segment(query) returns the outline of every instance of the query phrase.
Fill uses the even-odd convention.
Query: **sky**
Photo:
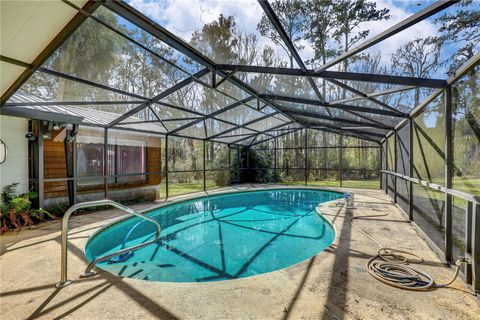
[[[209,23],[217,19],[220,14],[227,16],[234,16],[238,27],[247,32],[256,34],[260,44],[270,43],[269,39],[262,37],[256,29],[258,23],[262,16],[263,11],[256,0],[195,1],[189,0],[155,1],[151,0],[132,0],[128,2],[138,10],[142,12],[167,29],[188,42],[194,31],[201,29],[204,24]],[[377,8],[389,8],[391,18],[386,21],[364,23],[360,29],[370,29],[370,36],[377,34],[390,27],[429,5],[433,1],[411,1],[377,0]],[[387,59],[399,46],[412,40],[416,37],[428,37],[436,34],[436,27],[430,19],[421,22],[410,28],[383,42],[381,48],[376,46],[369,51],[381,50],[383,56]],[[306,43],[305,48],[299,53],[304,61],[313,57],[313,51],[310,45]],[[276,50],[283,51],[278,46]],[[283,55],[282,51],[277,54]]]
[[[189,0],[129,0],[129,4],[184,40],[189,42],[194,32],[201,29],[204,25],[218,19],[219,14],[226,16],[234,16],[238,28],[243,31],[257,35],[260,47],[266,44],[274,47],[278,55],[286,60],[286,53],[278,46],[274,46],[268,38],[261,36],[257,30],[257,25],[264,12],[256,0],[201,0],[197,1]],[[438,27],[433,20],[446,12],[452,12],[456,11],[456,4],[440,13],[428,18],[368,49],[364,52],[380,53],[383,62],[388,66],[392,54],[401,46],[415,39],[439,35]],[[389,8],[390,20],[364,23],[360,26],[360,30],[371,30],[368,39],[398,23],[435,2],[430,0],[376,0],[377,8]],[[305,48],[299,52],[303,62],[313,57],[313,50],[307,42],[303,43]],[[446,47],[442,50],[441,60],[451,56],[458,48],[459,44]],[[447,78],[446,69],[441,69],[431,77]],[[480,0],[474,0],[473,5],[476,9],[480,9]]]
[[[257,25],[264,12],[256,0],[197,0],[129,0],[129,4],[189,43],[194,31],[199,30],[206,24],[216,20],[220,14],[227,16],[234,16],[238,29],[257,35],[260,47],[267,44],[274,47],[278,56],[286,60],[286,52],[279,46],[273,45],[270,39],[261,36],[257,30]],[[434,19],[447,11],[455,12],[457,5],[455,5],[389,38],[365,51],[372,53],[380,53],[384,63],[388,65],[392,54],[401,46],[415,39],[438,35],[438,26],[434,24]],[[362,23],[359,30],[370,30],[369,38],[389,28],[437,1],[429,0],[375,0],[378,9],[389,8],[390,20]],[[304,49],[299,52],[303,61],[311,59],[314,53],[310,44],[303,41]],[[442,60],[452,55],[460,45],[451,45],[442,49]],[[480,0],[474,0],[471,6],[480,11]],[[440,70],[435,76],[446,78],[445,70]]]

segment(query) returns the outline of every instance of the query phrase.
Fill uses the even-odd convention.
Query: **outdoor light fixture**
[[[33,132],[28,132],[25,134],[25,138],[30,141],[34,141],[35,140],[35,136]]]
[[[2,164],[6,161],[7,155],[7,147],[5,143],[1,138],[0,140],[0,164]]]

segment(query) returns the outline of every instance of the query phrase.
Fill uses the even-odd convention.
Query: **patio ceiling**
[[[316,69],[308,68],[275,12],[267,1],[258,1],[258,7],[268,19],[282,46],[292,58],[292,67],[260,65],[262,63],[228,63],[207,53],[134,8],[127,3],[119,1],[58,1],[47,10],[44,3],[33,8],[2,2],[2,94],[1,101],[2,113],[36,119],[63,121],[85,125],[187,137],[228,143],[249,145],[265,141],[278,135],[308,128],[347,135],[378,142],[417,106],[398,100],[395,104],[387,97],[424,89],[426,97],[435,89],[445,88],[447,80],[395,75],[337,71],[334,67],[348,59],[414,25],[453,5],[456,1],[439,1],[428,6],[400,22],[395,24]],[[127,44],[134,54],[144,57],[152,71],[160,75],[155,80],[142,83],[136,74],[138,66],[130,65],[131,57],[122,52],[123,65],[110,73],[121,73],[127,82],[112,81],[108,74],[100,82],[96,70],[102,69],[102,57],[85,62],[79,72],[54,60],[60,55],[69,54],[76,34],[85,34],[85,30],[95,30],[95,35],[83,40],[84,48],[74,52],[80,56],[95,41],[94,37],[108,36],[108,45]],[[36,23],[21,24],[28,14],[35,17]],[[365,84],[373,84],[380,89],[367,92]],[[19,15],[18,22],[3,16]],[[49,18],[52,10],[58,13],[54,21]],[[4,44],[4,33],[10,35]],[[69,87],[72,92],[65,92]]]

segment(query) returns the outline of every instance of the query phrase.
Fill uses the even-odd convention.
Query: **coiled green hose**
[[[376,279],[386,284],[397,288],[415,291],[424,291],[433,288],[440,288],[445,287],[453,283],[457,277],[462,264],[467,263],[467,259],[463,257],[457,260],[454,275],[447,283],[441,284],[435,283],[433,277],[426,273],[411,267],[407,264],[414,263],[419,264],[425,262],[422,258],[408,251],[384,247],[375,239],[364,231],[353,224],[352,221],[358,219],[388,216],[388,213],[382,214],[358,216],[351,217],[349,220],[350,225],[370,239],[380,248],[375,256],[371,257],[366,264],[367,271]]]

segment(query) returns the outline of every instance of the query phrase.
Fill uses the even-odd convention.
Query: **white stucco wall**
[[[17,193],[28,192],[28,142],[25,136],[28,129],[28,124],[27,119],[0,115],[0,138],[6,143],[8,152],[6,161],[2,164],[0,164],[0,187],[16,182],[20,183],[17,187]]]

